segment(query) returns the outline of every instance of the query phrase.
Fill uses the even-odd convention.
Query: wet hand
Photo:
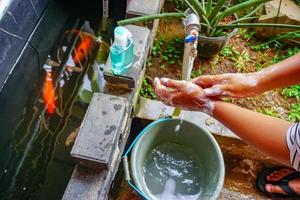
[[[226,97],[239,98],[255,96],[260,94],[264,91],[259,85],[260,75],[257,73],[250,73],[244,74],[238,73],[234,74],[211,75],[205,76],[200,76],[193,80],[192,82],[198,85],[203,88],[204,88],[203,92],[206,96],[211,97]]]
[[[166,78],[160,78],[162,79],[155,78],[154,83],[155,91],[159,99],[162,100],[165,104],[186,110],[198,111],[202,111],[211,114],[213,110],[214,106],[214,102],[210,99],[204,96],[203,91],[201,87],[189,81],[178,81]]]

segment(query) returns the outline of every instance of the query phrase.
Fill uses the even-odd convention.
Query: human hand
[[[193,80],[192,82],[196,84],[205,89],[203,91],[204,94],[209,97],[228,97],[239,98],[255,96],[260,94],[265,91],[263,89],[259,84],[260,78],[261,77],[259,73],[249,73],[245,74],[237,73],[230,73],[228,74],[216,75],[200,76]]]
[[[186,110],[199,111],[205,112],[209,114],[212,114],[214,107],[214,102],[210,99],[204,96],[203,91],[201,87],[189,81],[178,81],[166,78],[160,78],[162,79],[155,78],[154,83],[155,91],[160,100],[162,100],[165,104]]]

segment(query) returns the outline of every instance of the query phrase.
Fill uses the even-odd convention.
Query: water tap
[[[185,40],[184,53],[182,71],[182,79],[185,80],[189,80],[191,75],[191,73],[193,66],[194,61],[197,54],[198,35],[201,28],[200,23],[199,17],[190,10],[186,11],[187,16],[186,18],[183,22],[185,29],[185,36],[186,34]]]

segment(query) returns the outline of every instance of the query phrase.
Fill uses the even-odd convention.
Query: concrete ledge
[[[116,84],[122,84],[127,85],[128,88],[135,88],[141,72],[143,69],[143,65],[146,59],[148,54],[150,36],[150,32],[149,28],[132,25],[127,25],[126,28],[131,32],[133,36],[134,48],[134,53],[135,57],[133,65],[128,71],[120,76],[113,75],[111,68],[110,58],[109,58],[105,67],[104,73],[104,77],[107,82],[110,82]]]
[[[98,198],[98,193],[101,186],[105,180],[106,177],[108,173],[108,170],[98,171],[91,169],[81,168],[77,166],[76,167],[73,172],[72,176],[66,189],[64,195],[62,199],[65,200],[97,200]]]
[[[109,169],[112,163],[113,155],[116,151],[119,152],[118,147],[118,141],[123,127],[121,125],[122,122],[128,113],[127,111],[128,107],[128,102],[125,98],[119,97],[103,94],[95,93],[93,97],[83,121],[71,152],[71,155],[79,165],[99,169]]]
[[[164,2],[164,0],[128,0],[127,3],[126,18],[135,17],[133,16],[149,15],[159,13]]]
[[[181,117],[186,120],[190,121],[203,127],[210,131],[210,132],[218,135],[230,137],[239,139],[239,137],[237,136],[231,131],[219,122],[205,113],[192,111],[181,111],[181,113],[179,117]],[[142,119],[153,120],[166,116],[171,116],[174,110],[174,107],[171,107],[166,105],[159,101],[148,99],[141,97],[139,99],[139,107],[135,115],[137,117]]]

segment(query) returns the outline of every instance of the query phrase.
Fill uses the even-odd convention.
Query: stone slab
[[[77,165],[74,170],[71,178],[66,189],[62,199],[65,200],[83,200],[81,199],[90,200],[103,200],[108,199],[108,195],[116,173],[120,163],[123,150],[125,145],[123,141],[128,141],[127,140],[131,126],[131,119],[127,114],[127,118],[123,120],[121,127],[120,125],[122,131],[118,145],[116,148],[117,149],[112,156],[113,158],[109,170],[98,170],[84,167]]]
[[[131,18],[146,15],[148,15],[160,13],[161,10],[165,0],[157,0],[153,1],[145,0],[130,0],[127,3],[126,19]],[[142,26],[148,27],[152,32],[153,33],[155,34],[158,26],[159,20],[160,19],[157,19],[143,23],[137,23],[137,25]],[[147,5],[147,7],[144,5],[149,4],[151,5]],[[155,3],[150,3],[148,2],[153,2]]]
[[[107,170],[99,171],[92,169],[83,168],[78,166],[76,166],[73,172],[72,176],[66,189],[64,195],[62,199],[65,200],[97,200],[98,198],[98,193],[100,188],[107,175],[108,171]]]
[[[129,88],[135,88],[141,72],[143,68],[145,60],[146,60],[149,49],[150,30],[148,28],[132,25],[127,25],[126,28],[131,32],[133,36],[134,48],[134,56],[135,56],[133,65],[132,66],[128,71],[120,76],[117,76],[112,73],[111,66],[110,58],[108,58],[108,60],[105,66],[104,75],[105,80],[108,82],[116,84],[123,84]]]
[[[295,1],[291,0],[283,0],[281,5],[281,0],[273,0],[265,3],[265,14],[260,16],[258,20],[259,23],[272,23],[281,24],[300,25],[300,6],[296,5]],[[255,29],[259,37],[267,38],[272,36],[276,36],[289,32],[295,31],[297,29],[277,28],[257,28]],[[290,38],[288,39],[292,39],[300,41],[300,39],[296,37],[297,38]]]
[[[72,156],[79,165],[87,167],[102,169],[109,169],[112,164],[113,160],[113,154],[117,151],[118,146],[118,142],[120,135],[120,126],[121,126],[126,114],[128,106],[128,102],[125,98],[113,96],[105,94],[95,93],[93,97],[83,121],[71,152]]]
[[[185,110],[180,113],[179,117],[186,120],[190,121],[203,127],[210,131],[212,133],[219,135],[235,138],[240,138],[237,136],[231,131],[222,124],[215,119],[204,113],[200,112],[190,111],[185,111]],[[168,106],[164,104],[160,101],[153,100],[140,97],[139,100],[139,107],[135,115],[137,117],[142,119],[153,120],[166,116],[171,116],[174,110],[174,107]]]
[[[149,15],[159,13],[163,2],[162,0],[128,0],[127,3],[127,9],[126,13],[132,15],[137,15],[135,16],[142,15]]]

